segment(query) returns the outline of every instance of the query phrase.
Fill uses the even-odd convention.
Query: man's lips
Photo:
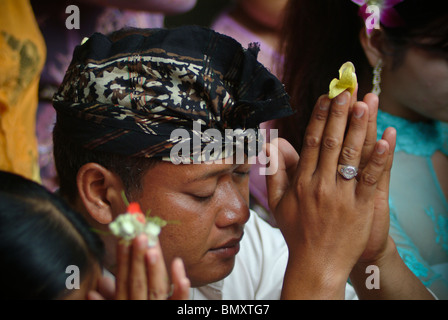
[[[212,253],[220,255],[220,256],[229,257],[236,255],[239,251],[240,247],[240,242],[243,236],[243,233],[241,236],[237,238],[233,238],[209,250]]]

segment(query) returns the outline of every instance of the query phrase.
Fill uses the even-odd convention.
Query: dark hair
[[[0,254],[2,261],[0,265],[0,299],[55,299],[62,298],[71,291],[65,286],[68,275],[65,270],[70,264],[79,267],[81,279],[92,270],[93,262],[101,263],[104,250],[103,244],[98,235],[91,231],[88,225],[81,215],[75,212],[61,199],[36,183],[14,174],[0,171]]]
[[[319,96],[327,92],[329,83],[333,78],[338,77],[337,71],[344,62],[352,61],[355,65],[359,86],[359,97],[363,96],[371,90],[372,68],[369,64],[359,40],[360,32],[364,32],[365,23],[359,15],[359,6],[349,0],[290,0],[287,5],[284,25],[281,42],[282,46],[281,50],[285,57],[282,79],[291,98],[291,105],[297,111],[295,115],[275,121],[279,131],[279,135],[287,140],[300,152],[303,136],[313,108]],[[372,41],[383,54],[393,55],[395,67],[400,62],[403,55],[410,46],[417,46],[426,50],[435,51],[446,55],[448,44],[448,16],[445,0],[406,0],[394,7],[405,22],[404,27],[388,28],[382,25],[382,32],[372,32]]]
[[[73,142],[56,121],[53,133],[53,142],[55,165],[58,176],[60,190],[60,194],[66,198],[69,202],[73,202],[76,198],[78,194],[76,179],[79,170],[84,164],[91,163],[96,163],[104,167],[119,176],[123,183],[126,196],[129,201],[133,201],[139,194],[142,190],[141,185],[141,180],[145,172],[161,160],[157,158],[153,158],[131,157],[113,153],[95,151],[86,149]]]
[[[76,179],[78,171],[84,164],[91,163],[97,163],[116,174],[122,180],[124,187],[124,191],[128,200],[132,201],[137,198],[142,190],[141,185],[141,180],[145,172],[156,164],[163,160],[159,158],[148,158],[127,156],[111,152],[103,152],[86,149],[72,141],[69,136],[59,124],[57,118],[55,126],[53,130],[53,148],[55,165],[58,176],[59,188],[60,193],[70,202],[74,202],[78,194]],[[122,38],[131,34],[146,34],[149,29],[142,29],[130,27],[126,27],[116,31],[112,32],[106,36],[113,42],[119,41]]]

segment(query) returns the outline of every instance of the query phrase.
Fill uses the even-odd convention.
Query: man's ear
[[[79,196],[86,210],[95,221],[101,224],[107,224],[111,222],[119,212],[124,212],[124,204],[121,195],[123,188],[123,184],[121,180],[118,176],[102,166],[96,163],[87,163],[79,169],[76,180]]]
[[[369,37],[364,27],[360,32],[360,42],[362,46],[369,63],[373,67],[375,67],[380,59],[382,59],[382,55],[378,48],[379,48],[381,35],[380,31],[373,31]]]

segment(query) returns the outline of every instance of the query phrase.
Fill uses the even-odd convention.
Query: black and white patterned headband
[[[109,36],[95,33],[84,43],[76,48],[63,82],[54,97],[53,103],[58,115],[58,124],[76,144],[88,149],[116,153],[130,156],[172,158],[171,150],[179,143],[186,145],[199,141],[201,147],[192,146],[188,158],[200,159],[206,146],[219,142],[225,151],[224,145],[235,143],[225,139],[227,129],[231,129],[238,134],[244,135],[248,129],[257,130],[260,123],[292,114],[288,96],[281,82],[256,60],[256,46],[245,50],[236,40],[206,28],[195,26],[185,26],[174,29],[133,29],[121,30]],[[177,128],[185,131],[189,136],[172,134]],[[228,153],[216,154],[216,148],[212,158],[226,158]],[[221,143],[214,136],[218,133],[222,135]]]

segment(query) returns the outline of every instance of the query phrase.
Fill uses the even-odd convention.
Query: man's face
[[[144,212],[151,209],[151,215],[160,217],[166,220],[176,220],[177,224],[169,224],[163,228],[159,238],[168,267],[174,257],[181,257],[193,287],[205,285],[222,279],[232,271],[243,233],[244,226],[249,217],[249,164],[236,165],[226,164],[197,164],[177,165],[167,162],[162,162],[147,172],[142,180],[143,192],[138,200]]]

